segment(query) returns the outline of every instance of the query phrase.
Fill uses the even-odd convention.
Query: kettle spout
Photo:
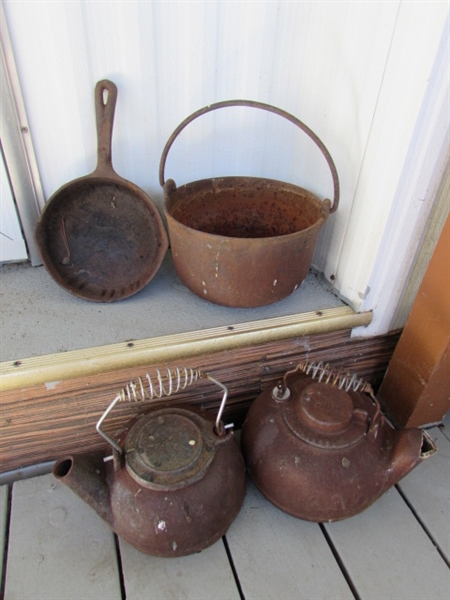
[[[98,513],[99,516],[111,526],[113,525],[113,519],[110,502],[110,492],[107,479],[106,468],[101,454],[91,453],[90,454],[74,455],[67,456],[57,461],[54,465],[52,471],[53,475],[60,481],[66,485]]]
[[[434,454],[437,450],[436,444],[429,434],[425,430],[411,428],[399,432],[399,438],[393,449],[389,471],[392,480],[389,485],[393,485],[405,476],[411,471],[420,463]]]
[[[421,456],[421,460],[428,458],[434,454],[437,450],[436,444],[429,434],[426,431],[422,430],[422,437]]]

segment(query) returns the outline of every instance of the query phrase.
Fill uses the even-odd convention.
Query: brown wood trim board
[[[450,284],[448,276],[450,269],[450,214],[445,223],[439,239],[421,284],[380,390],[380,401],[390,412],[396,425],[403,427],[413,427],[441,421],[450,408]]]

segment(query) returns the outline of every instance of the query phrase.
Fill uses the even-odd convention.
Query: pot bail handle
[[[95,92],[95,103],[97,136],[97,166],[94,172],[113,171],[112,162],[112,135],[116,103],[118,94],[116,85],[111,80],[102,80],[96,83]]]
[[[298,127],[309,136],[312,141],[316,144],[326,160],[332,175],[334,191],[334,197],[330,212],[333,213],[337,210],[339,203],[340,191],[338,174],[333,160],[328,150],[318,136],[306,125],[301,121],[289,113],[271,105],[255,101],[241,100],[228,100],[215,103],[198,110],[185,119],[174,131],[168,140],[163,150],[160,162],[159,173],[159,181],[162,188],[165,184],[165,165],[168,153],[172,145],[176,138],[186,126],[199,117],[209,112],[223,108],[238,106],[243,106],[265,110],[281,116],[291,122]]]

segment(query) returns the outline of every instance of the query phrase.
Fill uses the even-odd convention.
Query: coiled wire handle
[[[102,424],[118,402],[131,401],[131,402],[158,399],[171,396],[181,390],[183,390],[195,383],[200,378],[207,379],[221,388],[223,394],[215,422],[215,431],[217,435],[221,436],[225,435],[225,431],[228,427],[223,425],[221,421],[223,413],[228,396],[228,388],[220,382],[207,373],[203,373],[201,370],[184,367],[176,367],[172,370],[167,367],[164,375],[159,369],[156,369],[156,384],[152,379],[148,373],[142,378],[132,381],[121,390],[107,408],[99,420],[96,425],[96,430],[119,454],[123,454],[123,449],[107,434],[102,430]]]
[[[282,379],[274,389],[272,393],[274,399],[280,401],[289,399],[290,395],[290,391],[287,384],[287,378],[291,375],[300,372],[304,373],[317,381],[335,386],[347,392],[351,390],[357,392],[367,393],[372,400],[376,408],[376,411],[369,429],[370,430],[375,426],[381,412],[381,407],[374,393],[372,386],[361,378],[358,378],[356,374],[340,369],[333,368],[328,364],[324,364],[322,361],[318,362],[302,361],[293,369],[285,373]]]
[[[325,364],[321,361],[317,363],[307,361],[303,361],[298,364],[296,368],[290,371],[286,372],[283,378],[283,384],[287,388],[287,377],[296,372],[302,372],[321,382],[328,383],[346,391],[350,390],[364,392],[374,397],[373,389],[369,383],[360,378],[354,373],[340,369],[332,368],[329,364]]]

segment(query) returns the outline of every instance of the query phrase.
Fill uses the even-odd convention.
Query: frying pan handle
[[[205,107],[195,112],[185,119],[174,131],[164,147],[160,162],[159,173],[160,186],[164,187],[165,181],[165,165],[168,153],[172,145],[176,138],[185,127],[197,118],[209,112],[222,108],[237,106],[244,106],[261,109],[274,113],[288,120],[305,132],[318,147],[326,160],[332,175],[334,190],[334,198],[330,213],[335,212],[338,208],[340,192],[338,174],[333,159],[325,146],[318,136],[307,126],[301,121],[289,113],[283,110],[270,105],[255,101],[239,100],[230,100],[216,103]]]
[[[113,171],[112,162],[112,154],[111,150],[112,144],[112,135],[114,118],[117,96],[117,87],[112,81],[106,80],[98,81],[95,88],[95,107],[96,113],[97,135],[98,150],[97,151],[97,167],[95,172]]]

